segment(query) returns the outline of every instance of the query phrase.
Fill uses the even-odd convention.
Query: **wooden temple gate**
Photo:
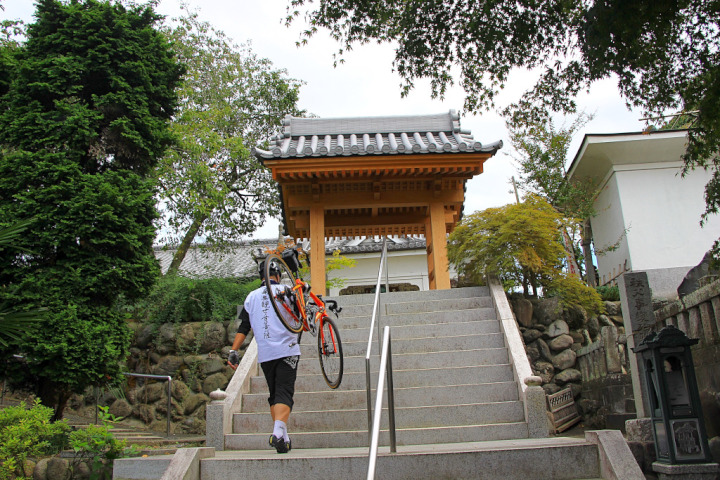
[[[473,139],[469,132],[459,130],[459,116],[451,111],[441,115],[323,119],[286,117],[284,133],[272,139],[270,150],[255,149],[255,154],[272,172],[273,177],[279,184],[286,233],[293,238],[310,238],[311,283],[315,291],[325,294],[325,238],[337,237],[425,235],[427,247],[428,276],[431,289],[450,289],[446,236],[462,216],[466,180],[482,172],[484,162],[502,146],[501,142],[483,145]]]

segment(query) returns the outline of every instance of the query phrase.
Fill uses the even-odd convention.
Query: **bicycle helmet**
[[[270,266],[270,275],[272,276],[276,276],[281,275],[281,271],[274,262]],[[260,279],[264,281],[265,280],[264,276],[265,266],[265,260],[261,261],[258,266]]]

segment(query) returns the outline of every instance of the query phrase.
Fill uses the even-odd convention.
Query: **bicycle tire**
[[[293,288],[296,284],[295,278],[292,272],[282,258],[275,254],[271,254],[264,260],[264,278],[269,279],[271,270],[280,272],[280,283],[265,282],[268,295],[273,309],[283,325],[292,333],[300,333],[303,329],[303,322],[296,306]]]
[[[323,376],[328,386],[332,389],[338,388],[342,380],[344,363],[342,345],[339,333],[335,323],[331,318],[327,317],[322,321],[322,327],[317,336],[318,342],[318,351],[321,368]]]

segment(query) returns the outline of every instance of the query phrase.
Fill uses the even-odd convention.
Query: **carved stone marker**
[[[627,341],[629,360],[637,417],[642,418],[647,416],[647,396],[644,383],[642,379],[642,368],[638,361],[638,357],[634,354],[632,349],[640,342],[654,329],[655,319],[652,307],[652,297],[646,272],[627,272],[618,278],[618,284],[620,293],[623,318]]]

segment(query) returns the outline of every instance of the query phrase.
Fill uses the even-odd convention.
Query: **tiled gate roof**
[[[284,133],[271,138],[268,150],[254,148],[255,155],[262,159],[362,155],[415,154],[478,152],[494,154],[502,145],[502,140],[485,145],[475,140],[470,132],[460,128],[460,117],[453,109],[447,113],[430,115],[330,118],[300,118],[288,116],[284,119]]]

